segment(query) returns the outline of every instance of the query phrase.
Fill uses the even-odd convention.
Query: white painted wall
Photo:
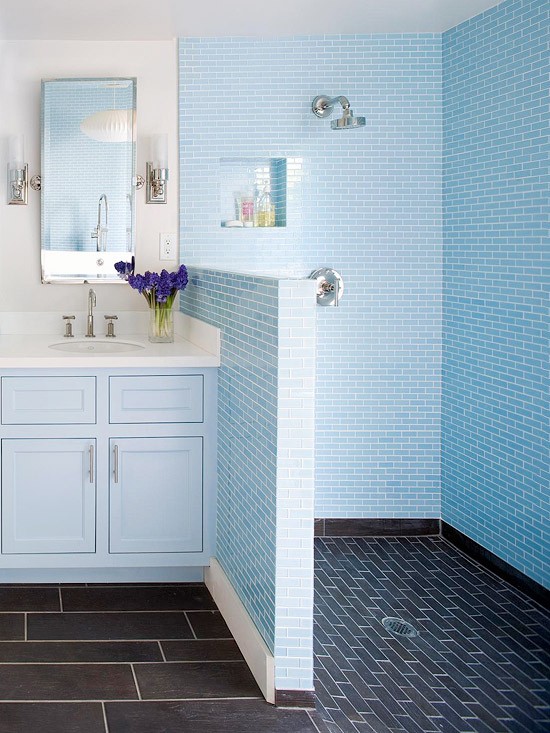
[[[159,232],[178,232],[177,57],[176,41],[123,42],[73,41],[0,41],[0,311],[45,311],[69,313],[84,309],[89,285],[42,285],[40,281],[40,194],[30,190],[28,206],[7,206],[6,201],[7,140],[10,134],[24,133],[29,175],[40,172],[40,95],[42,78],[124,76],[137,77],[137,149],[138,173],[144,174],[150,134],[167,131],[169,138],[170,181],[167,205],[145,205],[145,190],[137,191],[136,202],[137,235],[136,256],[139,270],[176,267],[176,263],[160,263],[158,259]],[[98,312],[145,310],[145,300],[128,285],[96,285]]]
[[[211,0],[202,3],[195,0],[118,0],[26,0],[22,2],[3,0],[0,4],[0,38],[13,39],[145,39],[164,39],[176,37],[224,37],[235,36],[270,37],[303,35],[442,32],[502,1],[498,0],[374,0],[339,0],[335,2],[311,0],[279,0],[273,3],[260,3],[256,0]],[[131,5],[131,22],[128,14]]]

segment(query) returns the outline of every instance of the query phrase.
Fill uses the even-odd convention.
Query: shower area
[[[316,635],[326,696],[327,724],[346,731],[430,730],[417,712],[448,731],[543,730],[546,702],[540,694],[546,669],[540,653],[545,620],[541,608],[481,568],[441,536],[353,539],[348,535],[443,527],[443,535],[483,552],[535,592],[548,588],[547,292],[544,287],[544,68],[545,2],[509,0],[443,34],[423,34],[218,40],[185,38],[180,42],[181,236],[183,262],[195,268],[196,287],[182,302],[183,310],[222,327],[226,352],[220,375],[229,432],[220,435],[222,455],[233,465],[232,482],[219,488],[225,500],[220,550],[258,628],[285,664],[280,688],[311,692],[307,609],[313,601],[309,573],[314,517],[326,529],[318,544]],[[300,170],[286,194],[286,226],[220,228],[221,160],[286,160]],[[307,294],[296,285],[291,299],[281,296],[281,281],[298,283],[320,265],[334,267],[344,278],[345,294],[337,308],[310,308]],[[315,392],[314,411],[285,411],[274,386],[281,378],[298,379],[305,395]],[[394,615],[419,625],[419,637],[397,641],[379,622]],[[400,681],[406,700],[366,671]],[[283,373],[276,362],[290,335],[294,341]],[[315,462],[283,450],[314,446]],[[350,102],[364,124],[343,122]],[[488,676],[505,679],[508,687],[482,688]],[[312,114],[312,99],[323,113],[333,105],[330,121]],[[293,322],[293,332],[278,328],[280,312]],[[284,414],[288,421],[279,433],[268,428]],[[249,90],[246,116],[236,103]],[[491,661],[487,632],[500,658]],[[343,539],[326,532],[336,522]],[[361,661],[355,677],[348,661]],[[413,659],[412,644],[425,654]],[[380,703],[395,717],[385,720]],[[360,596],[359,612],[350,602]]]

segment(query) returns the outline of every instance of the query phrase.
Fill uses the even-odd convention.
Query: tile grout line
[[[132,665],[131,663],[130,666],[134,680],[139,700],[142,700],[141,692],[139,686],[133,663]]]
[[[13,666],[73,666],[77,665],[88,666],[107,665],[111,666],[115,665],[124,666],[128,664],[133,665],[142,665],[165,664],[169,665],[178,664],[228,664],[235,664],[242,663],[245,659],[205,659],[201,660],[189,659],[168,660],[164,658],[163,660],[144,660],[132,661],[126,660],[106,661],[107,660],[98,661],[0,661],[0,668],[4,667]]]
[[[25,613],[24,616],[24,641],[27,641],[28,639],[28,626],[27,613]]]
[[[101,704],[105,729],[105,733],[109,733],[109,729],[107,719],[105,706],[105,702],[103,701],[102,700]]]
[[[46,583],[34,582],[6,583],[0,583],[0,588],[23,588],[46,590],[55,588],[78,589],[106,589],[117,588],[128,589],[141,588],[145,589],[149,588],[158,589],[171,589],[179,587],[184,589],[197,588],[206,588],[203,582],[192,582],[188,583],[184,582],[162,583],[158,583],[153,581],[148,583],[128,583],[124,584],[116,583],[84,583],[80,584],[76,583]]]
[[[60,612],[63,613],[63,602],[62,598],[61,585],[58,589],[59,597],[60,608]]]
[[[142,699],[130,698],[114,698],[110,699],[100,698],[78,699],[69,698],[41,699],[28,699],[24,698],[16,699],[0,699],[0,703],[13,705],[24,704],[49,704],[72,703],[78,704],[89,703],[128,703],[149,702],[201,702],[206,703],[220,701],[259,700],[264,700],[260,693],[256,696],[235,696],[197,697],[178,697]]]
[[[77,643],[86,644],[99,643],[103,644],[110,643],[114,644],[123,643],[145,643],[149,644],[158,643],[158,639],[144,638],[131,639],[127,638],[112,638],[103,639],[99,638],[85,639],[66,639],[61,638],[57,639],[31,639],[32,643],[48,644],[53,643],[59,643],[68,644]],[[160,641],[183,642],[187,641],[190,642],[197,641],[201,642],[206,641],[212,641],[216,642],[223,641],[234,641],[234,637],[195,637],[196,638],[182,637],[166,637]],[[21,639],[7,639],[0,642],[6,644],[21,643]]]
[[[0,615],[7,615],[20,613],[39,614],[51,616],[63,614],[67,616],[79,614],[136,614],[140,613],[155,614],[183,614],[217,613],[221,615],[219,611],[215,609],[181,609],[176,608],[172,609],[127,609],[103,610],[99,609],[89,610],[72,610],[62,609],[62,611],[56,610],[43,610],[37,609],[24,611],[20,609],[4,610],[0,610]]]
[[[164,662],[168,662],[167,661],[162,645],[160,640],[157,640],[157,643],[159,647],[162,658]]]
[[[191,629],[191,631],[195,640],[198,640],[198,638],[192,625],[187,615],[187,612],[184,611],[183,613],[186,621],[188,625]]]

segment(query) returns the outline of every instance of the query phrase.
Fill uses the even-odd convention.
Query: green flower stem
[[[168,297],[166,302],[162,303],[156,302],[153,294],[149,293],[144,293],[152,313],[152,327],[153,331],[152,336],[160,341],[173,340],[173,312],[172,308],[176,293],[175,291],[171,296]]]

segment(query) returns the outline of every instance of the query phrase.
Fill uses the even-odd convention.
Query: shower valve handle
[[[317,281],[317,291],[316,295],[318,304],[324,306],[338,306],[343,293],[344,287],[342,278],[338,272],[331,268],[320,268],[310,273],[309,278]]]

